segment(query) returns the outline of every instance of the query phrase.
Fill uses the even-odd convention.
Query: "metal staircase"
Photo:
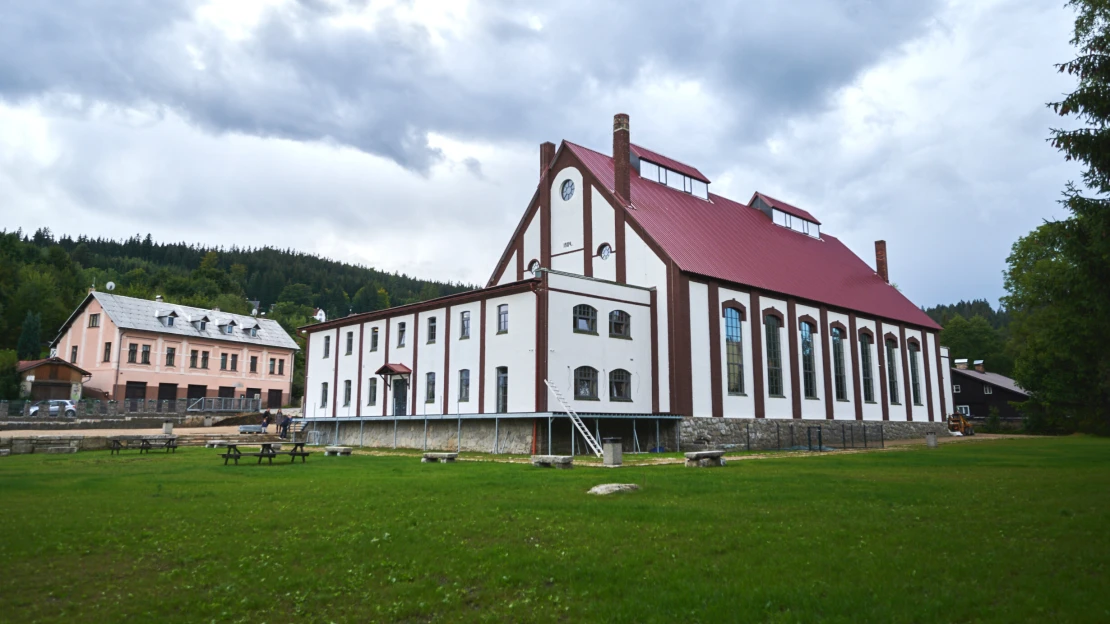
[[[545,383],[569,417],[573,424],[586,441],[589,448],[599,458],[603,456],[603,451],[601,447],[579,416],[569,405],[554,384],[545,378]]]

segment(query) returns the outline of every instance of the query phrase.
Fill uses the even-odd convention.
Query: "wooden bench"
[[[350,456],[352,452],[351,447],[331,446],[327,446],[325,449],[325,456]]]
[[[176,452],[177,444],[177,439],[175,435],[174,437],[138,438],[112,438],[108,439],[110,454],[119,454],[121,450],[134,449],[138,449],[140,454],[146,453],[156,449],[163,449],[169,452]]]
[[[436,463],[438,462],[451,463],[455,462],[458,456],[458,453],[437,452],[425,452],[421,460],[422,463]]]
[[[686,467],[722,467],[726,465],[726,461],[724,457],[725,450],[714,450],[712,451],[707,451],[691,452],[685,453],[685,463]]]
[[[535,455],[531,457],[532,464],[537,467],[541,467],[563,469],[569,469],[573,468],[573,456],[541,455]]]

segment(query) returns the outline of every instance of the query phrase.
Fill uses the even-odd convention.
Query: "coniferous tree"
[[[19,359],[24,360],[31,360],[38,359],[41,352],[42,345],[41,332],[41,316],[28,310],[22,324],[21,332],[17,345],[17,351]]]
[[[1047,222],[1014,244],[1004,282],[1009,293],[1004,302],[1013,315],[1011,329],[1016,353],[1014,378],[1033,395],[1024,405],[1030,427],[1053,431],[1084,430],[1110,434],[1110,326],[1110,116],[1110,0],[1072,0],[1068,4],[1078,11],[1072,43],[1078,50],[1077,58],[1057,66],[1059,70],[1077,78],[1077,89],[1060,101],[1048,105],[1058,114],[1082,122],[1082,128],[1053,130],[1050,142],[1069,159],[1084,165],[1082,185],[1068,183],[1062,202],[1070,214],[1066,220]]]

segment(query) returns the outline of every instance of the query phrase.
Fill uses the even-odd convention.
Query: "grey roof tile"
[[[201,338],[252,345],[275,347],[300,350],[295,341],[285,331],[277,321],[225,312],[129,297],[96,291],[91,294],[99,302],[110,319],[121,329],[131,329],[192,338]],[[160,318],[171,313],[176,313],[176,320],[172,326],[165,326]],[[203,318],[208,320],[205,331],[199,330],[192,322]],[[220,327],[233,324],[235,329],[231,335],[220,331]],[[243,328],[258,327],[257,336],[252,337]]]

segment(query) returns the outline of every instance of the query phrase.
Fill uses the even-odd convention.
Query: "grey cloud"
[[[759,137],[786,115],[821,107],[824,95],[922,28],[934,5],[930,2],[883,2],[812,0],[802,3],[749,3],[597,2],[539,6],[522,2],[486,2],[476,5],[476,28],[440,47],[431,43],[429,33],[386,11],[373,31],[335,28],[329,21],[338,8],[317,0],[270,9],[250,38],[232,41],[194,19],[197,2],[114,1],[80,3],[62,11],[52,2],[9,5],[0,24],[0,97],[15,102],[60,94],[127,107],[168,107],[206,130],[311,141],[328,140],[389,158],[410,169],[425,172],[442,156],[427,143],[429,131],[493,141],[534,141],[556,127],[579,141],[606,141],[605,131],[580,111],[568,110],[567,101],[583,101],[590,83],[607,90],[630,87],[646,66],[704,80],[710,90],[735,105],[720,126],[743,138]],[[535,31],[527,19],[534,15],[543,26]]]

